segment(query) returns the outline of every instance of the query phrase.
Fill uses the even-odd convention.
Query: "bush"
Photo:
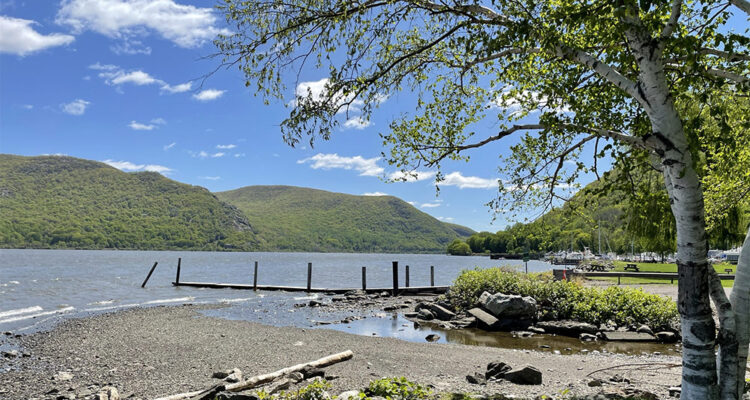
[[[620,326],[646,324],[655,329],[667,328],[678,321],[677,305],[670,299],[644,292],[640,289],[612,286],[605,289],[586,287],[576,282],[554,281],[549,273],[523,275],[508,268],[464,270],[455,281],[446,298],[459,310],[474,307],[483,292],[511,294],[533,297],[537,302],[543,315],[548,315],[556,319],[571,319],[597,325],[611,320]]]
[[[472,251],[469,245],[459,239],[455,239],[448,247],[447,250],[450,255],[459,255],[464,256],[471,255]]]
[[[325,380],[317,380],[312,383],[295,391],[290,392],[282,391],[277,398],[280,400],[329,400],[330,396],[325,392],[332,386]]]
[[[423,400],[431,397],[432,393],[428,388],[413,382],[409,381],[404,377],[398,378],[383,378],[371,382],[365,393],[369,396],[378,396],[386,398],[388,400]]]

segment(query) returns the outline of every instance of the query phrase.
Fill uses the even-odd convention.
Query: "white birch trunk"
[[[709,267],[707,256],[707,237],[705,229],[704,199],[700,180],[694,168],[694,164],[681,119],[674,105],[666,79],[660,53],[643,33],[637,30],[631,30],[626,33],[629,45],[637,60],[639,69],[638,88],[641,94],[639,101],[649,116],[653,132],[644,140],[661,159],[665,181],[677,227],[678,307],[681,318],[681,330],[683,343],[682,384],[681,400],[712,400],[718,398],[717,373],[715,351],[716,328],[712,315],[709,296]]]
[[[737,331],[736,334],[738,345],[737,376],[737,391],[741,397],[745,387],[745,378],[748,353],[748,348],[750,344],[750,229],[749,229],[742,248],[736,271],[734,284],[730,298],[735,314]]]

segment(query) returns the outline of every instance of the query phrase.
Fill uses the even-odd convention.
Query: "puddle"
[[[423,324],[416,328],[414,323],[396,314],[389,314],[386,318],[370,317],[347,324],[334,324],[316,327],[318,328],[329,329],[366,336],[390,337],[413,342],[426,342],[425,336],[432,334],[436,334],[440,336],[436,343],[451,343],[478,346],[496,347],[521,350],[529,350],[570,354],[590,352],[613,353],[635,355],[659,353],[667,355],[678,355],[680,351],[680,346],[658,343],[606,342],[608,341],[583,342],[575,338],[553,335],[536,335],[526,338],[515,337],[509,332],[490,332],[472,328],[468,329],[445,330],[434,324]]]

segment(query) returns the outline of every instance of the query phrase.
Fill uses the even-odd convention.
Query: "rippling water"
[[[458,257],[442,255],[321,253],[245,253],[166,251],[0,250],[0,330],[10,330],[24,333],[48,327],[61,319],[138,306],[196,303],[229,303],[234,305],[223,316],[241,319],[260,306],[283,310],[304,293],[256,292],[241,290],[173,287],[178,256],[182,258],[180,280],[252,284],[254,262],[259,261],[258,284],[306,286],[307,262],[313,262],[312,287],[340,288],[361,287],[361,266],[367,266],[367,287],[387,287],[391,285],[391,261],[400,261],[400,282],[404,279],[404,265],[410,265],[410,282],[412,286],[429,285],[429,268],[435,266],[435,285],[449,285],[463,269],[478,267],[484,268],[502,265],[523,266],[520,260],[491,260],[487,257]],[[538,261],[529,261],[529,271],[547,271],[551,265]],[[154,262],[159,263],[145,289],[140,286]]]

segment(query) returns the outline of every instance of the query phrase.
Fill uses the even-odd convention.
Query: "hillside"
[[[398,198],[390,196],[359,196],[328,192],[314,189],[285,186],[250,186],[230,191],[217,193],[217,197],[235,206],[244,212],[267,250],[304,251],[403,252],[442,252],[452,240],[474,233],[469,228],[443,223]]]
[[[30,157],[0,154],[0,248],[43,248],[192,249],[196,250],[251,249],[256,247],[254,234],[245,217],[235,208],[222,202],[204,188],[180,183],[153,172],[126,173],[102,163],[69,157],[50,156]]]

